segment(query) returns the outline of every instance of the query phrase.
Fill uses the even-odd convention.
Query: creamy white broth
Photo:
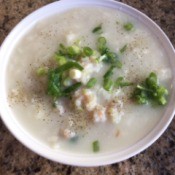
[[[92,29],[102,23],[103,32],[101,35],[106,38],[109,48],[113,51],[118,53],[121,48],[128,43],[128,49],[120,58],[124,68],[115,70],[114,77],[123,76],[129,81],[134,82],[139,82],[146,78],[152,70],[156,72],[161,84],[169,89],[170,85],[171,75],[170,66],[165,52],[158,40],[145,26],[135,19],[119,11],[103,8],[78,8],[56,15],[49,17],[49,18],[39,22],[27,33],[19,41],[11,54],[8,71],[8,79],[7,83],[9,95],[9,103],[16,117],[26,130],[43,143],[56,150],[59,149],[66,151],[81,153],[92,153],[92,142],[99,139],[100,145],[100,152],[118,151],[128,147],[140,140],[151,131],[160,120],[166,108],[167,107],[152,107],[149,105],[140,105],[136,104],[131,101],[125,100],[134,88],[127,87],[120,90],[123,98],[123,104],[122,111],[124,114],[119,123],[112,123],[109,121],[95,123],[89,120],[87,112],[83,113],[70,110],[71,100],[66,100],[64,106],[65,110],[64,115],[60,116],[58,110],[54,109],[52,105],[52,100],[45,94],[45,78],[37,78],[36,71],[39,66],[47,64],[49,60],[53,59],[53,55],[58,49],[59,43],[63,43],[70,46],[75,41],[80,39],[83,46],[88,46],[96,50],[96,45],[97,35],[92,33]],[[102,83],[104,74],[109,66],[103,64],[103,68],[96,72],[92,72],[93,76],[99,80],[99,84],[92,89],[93,93],[97,93],[97,102],[105,106],[106,100],[114,96],[103,90]],[[75,131],[79,136],[77,142],[73,143],[59,136],[59,128],[68,128]],[[134,30],[130,32],[126,32],[123,28],[123,24],[128,21],[134,23]]]

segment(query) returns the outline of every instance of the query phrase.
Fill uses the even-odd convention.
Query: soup
[[[9,104],[15,116],[24,128],[34,137],[42,143],[53,149],[69,152],[88,154],[95,152],[103,153],[111,151],[119,151],[128,147],[139,141],[153,129],[160,120],[166,108],[164,96],[159,103],[155,104],[149,101],[149,97],[146,93],[151,94],[152,90],[145,88],[144,83],[147,79],[157,78],[164,90],[170,90],[171,72],[169,63],[165,51],[159,43],[159,40],[148,30],[144,24],[120,11],[113,10],[106,8],[87,8],[76,8],[65,12],[61,14],[56,14],[38,22],[19,40],[11,54],[7,72],[8,78],[7,84],[9,97]],[[139,93],[146,94],[143,98],[135,93],[135,89],[139,89]],[[134,99],[134,95],[139,98]],[[167,91],[163,93],[166,95]]]

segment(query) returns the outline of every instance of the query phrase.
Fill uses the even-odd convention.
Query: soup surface
[[[26,33],[22,36],[13,50],[10,56],[7,75],[8,75],[7,83],[9,98],[9,103],[13,112],[20,123],[31,135],[45,145],[54,149],[69,152],[89,154],[98,151],[102,153],[112,151],[119,151],[128,147],[140,140],[152,130],[160,120],[167,106],[154,105],[150,103],[145,105],[137,104],[131,97],[136,86],[147,78],[152,71],[158,76],[160,84],[170,90],[171,72],[169,62],[165,52],[158,40],[142,23],[130,16],[118,11],[106,8],[77,8],[47,18],[38,22]],[[84,56],[75,55],[69,58],[69,62],[77,62],[83,69],[82,71],[75,67],[70,69],[62,73],[63,84],[65,88],[75,85],[80,85],[67,96],[63,96],[55,98],[53,94],[48,92],[48,70],[54,70],[58,66],[64,65],[65,57],[60,57],[60,44],[69,50],[73,54],[79,49],[84,49]],[[106,61],[106,53],[115,53],[118,62],[115,65]],[[100,53],[98,44],[102,44],[105,38],[106,48],[109,51],[104,54]],[[120,77],[122,77],[123,84],[113,86],[113,82]],[[103,76],[111,69],[112,74],[106,79]],[[98,41],[100,37],[103,41]]]

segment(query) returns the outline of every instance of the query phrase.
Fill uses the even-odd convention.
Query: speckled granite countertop
[[[94,174],[105,175],[112,175],[116,174],[123,175],[133,174],[156,175],[166,174],[167,175],[173,175],[175,172],[175,119],[171,124],[165,133],[150,147],[145,151],[134,157],[120,163],[107,166],[103,166],[94,168],[90,168],[76,167],[64,165],[59,163],[55,163],[39,156],[29,150],[16,140],[9,132],[4,125],[0,119],[0,175],[90,175]],[[148,15],[151,18],[163,29],[170,39],[175,47],[175,0],[144,0],[123,0],[121,1],[136,8]],[[1,43],[14,26],[23,18],[30,13],[36,9],[46,4],[53,2],[55,0],[0,0],[0,43]]]

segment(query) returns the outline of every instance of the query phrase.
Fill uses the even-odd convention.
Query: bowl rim
[[[175,97],[175,76],[175,71],[172,70],[173,74],[172,87],[172,92],[168,108],[165,113],[161,120],[151,132],[146,135],[146,136],[130,147],[117,153],[114,152],[109,154],[97,154],[94,156],[90,155],[88,156],[73,154],[58,151],[57,156],[49,149],[41,144],[35,139],[23,128],[19,124],[16,120],[12,117],[13,115],[8,106],[6,90],[5,86],[6,85],[0,87],[0,104],[2,104],[0,110],[1,118],[4,123],[8,129],[21,143],[34,152],[48,159],[58,162],[71,165],[80,166],[95,166],[106,165],[119,162],[127,159],[139,153],[144,150],[156,141],[162,134],[168,126],[173,118],[175,111],[175,107],[173,106]],[[133,16],[139,20],[143,20],[142,23],[149,26],[149,28],[152,32],[155,31],[160,38],[161,43],[166,49],[167,54],[172,64],[172,67],[175,66],[175,62],[172,57],[175,57],[175,52],[173,46],[168,38],[159,26],[144,14],[136,9],[123,3],[111,0],[90,0],[86,1],[82,0],[78,0],[74,1],[70,0],[61,0],[44,6],[33,12],[16,25],[16,26],[10,33],[6,38],[2,44],[0,50],[0,63],[2,71],[0,78],[0,83],[5,84],[5,73],[7,65],[8,60],[3,58],[8,58],[13,47],[20,37],[17,37],[20,32],[20,29],[25,28],[30,21],[32,25],[22,32],[25,33],[30,29],[30,27],[42,18],[49,16],[55,13],[60,13],[75,7],[84,7],[88,5],[93,6],[99,6],[111,8],[118,10]],[[9,46],[13,40],[14,43],[13,46]]]

